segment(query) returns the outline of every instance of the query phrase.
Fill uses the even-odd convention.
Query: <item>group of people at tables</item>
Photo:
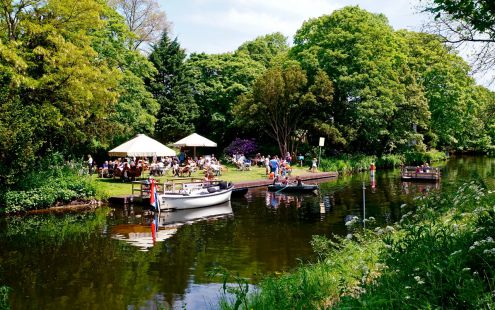
[[[116,177],[123,176],[126,171],[131,171],[136,170],[143,171],[150,170],[150,175],[157,176],[166,175],[171,171],[172,175],[181,177],[188,176],[199,169],[205,171],[205,176],[209,171],[215,176],[221,175],[222,166],[218,160],[214,155],[202,157],[195,159],[188,157],[181,161],[178,157],[163,157],[159,159],[155,159],[149,162],[147,158],[137,159],[135,157],[131,158],[117,159],[113,161],[105,161],[103,165],[99,169],[99,174],[102,178],[107,176]]]

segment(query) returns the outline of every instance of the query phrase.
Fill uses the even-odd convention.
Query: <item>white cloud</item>
[[[326,14],[330,14],[335,10],[348,5],[358,5],[372,12],[383,13],[388,17],[395,28],[409,27],[417,22],[417,17],[413,16],[412,4],[420,0],[310,0],[160,0],[162,5],[172,22],[181,42],[190,51],[204,51],[210,53],[232,51],[245,41],[254,39],[259,36],[278,31],[291,38],[306,20]]]

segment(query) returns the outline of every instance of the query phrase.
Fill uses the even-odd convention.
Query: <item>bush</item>
[[[418,165],[426,163],[429,163],[437,161],[445,160],[449,157],[443,152],[442,152],[435,150],[431,150],[423,153],[421,152],[408,152],[404,154],[405,162],[407,164],[414,165]]]
[[[338,157],[333,157],[321,159],[320,166],[320,171],[336,171],[342,174],[349,174],[369,170],[371,163],[375,163],[376,168],[392,168],[407,164],[414,165],[433,162],[447,159],[446,154],[435,150],[432,150],[424,153],[418,152],[410,152],[403,154],[384,154],[379,157],[371,155],[349,155],[345,154]]]
[[[398,154],[386,154],[384,155],[383,155],[377,160],[376,165],[377,167],[382,168],[391,168],[398,167],[405,164],[405,159],[404,155]]]
[[[78,173],[79,167],[61,164],[60,166],[45,166],[45,170],[30,174],[26,176],[16,189],[12,189],[8,190],[1,195],[1,202],[4,207],[1,211],[5,213],[10,213],[51,207],[57,203],[67,203],[74,200],[81,200],[93,198],[96,194],[96,187],[89,177],[85,176],[80,176]]]
[[[342,174],[349,174],[362,171],[367,171],[370,167],[371,163],[376,162],[376,156],[356,155],[344,155],[334,158],[326,158],[321,160],[320,165],[320,170],[325,171],[337,171]]]

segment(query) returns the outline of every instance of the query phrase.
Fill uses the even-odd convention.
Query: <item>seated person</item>
[[[214,180],[215,179],[215,175],[212,173],[214,172],[208,171],[205,175],[204,181],[206,182],[210,182]]]
[[[282,186],[283,185],[287,186],[289,182],[287,175],[282,182]]]
[[[188,174],[188,176],[191,176],[191,170],[189,165],[187,164],[183,167],[179,167],[179,173],[182,178],[185,174]]]
[[[160,174],[158,175],[162,175],[164,171],[164,162],[160,161],[156,164],[155,169],[155,173]]]
[[[180,167],[178,161],[174,161],[173,166],[172,164],[173,176],[179,176],[180,172]]]
[[[296,185],[298,186],[302,186],[303,185],[302,182],[301,178],[298,176],[296,176],[296,180],[294,181],[296,181]]]
[[[107,176],[108,174],[109,165],[108,161],[105,161],[103,165],[102,166],[100,173],[100,175],[102,178]]]
[[[205,163],[205,161],[203,157],[201,156],[200,156],[198,161],[197,164],[200,170],[202,170]]]
[[[114,163],[111,161],[110,160],[108,167],[108,175],[110,178],[113,174],[114,167]]]
[[[212,163],[210,166],[211,171],[216,175],[219,176],[221,175],[221,166],[218,164],[217,163],[215,164]]]

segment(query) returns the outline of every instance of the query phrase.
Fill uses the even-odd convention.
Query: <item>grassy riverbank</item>
[[[349,174],[369,170],[371,163],[375,163],[377,168],[391,168],[398,167],[402,165],[418,165],[446,160],[448,158],[445,153],[435,150],[431,150],[423,153],[416,152],[412,152],[401,154],[389,154],[380,156],[366,155],[351,155],[345,154],[338,157],[325,158],[321,159],[320,168],[323,171],[336,171],[342,174]]]
[[[217,176],[218,179],[233,182],[240,182],[258,180],[266,179],[265,168],[263,167],[253,167],[249,170],[245,171],[241,171],[232,166],[227,166],[227,170],[223,171],[221,176]],[[96,182],[100,195],[107,197],[111,196],[130,195],[131,193],[132,185],[117,179],[107,179],[97,178],[97,176],[92,176]],[[294,176],[303,174],[308,172],[308,167],[304,167],[294,166],[291,175]],[[173,178],[170,174],[163,176],[154,178],[160,182],[164,182],[168,178]],[[190,176],[203,179],[204,175],[201,170],[195,172]],[[145,177],[149,176],[146,172]]]
[[[1,213],[12,213],[47,208],[57,204],[65,204],[75,200],[89,200],[93,199],[104,200],[112,196],[131,195],[132,185],[119,180],[98,178],[98,175],[88,176],[80,173],[87,170],[80,164],[73,164],[69,166],[63,163],[63,159],[57,155],[41,163],[39,170],[29,174],[23,175],[17,186],[0,194]],[[380,157],[360,155],[344,155],[340,157],[321,159],[319,171],[337,171],[342,174],[348,174],[368,170],[371,163],[375,162],[378,168],[395,167],[405,164],[431,162],[446,159],[445,154],[437,151],[432,151],[425,153],[411,153],[400,155],[384,155]],[[233,166],[228,166],[219,178],[232,182],[239,182],[266,179],[265,167],[253,167],[247,171],[240,171]],[[292,176],[300,175],[308,171],[309,165],[304,166],[294,165]],[[204,177],[201,171],[197,171],[191,176],[200,178]],[[157,179],[161,182],[172,176],[164,176]]]
[[[341,239],[337,244],[322,237],[314,237],[313,246],[319,256],[318,262],[300,267],[291,273],[276,277],[269,277],[259,285],[260,291],[250,294],[237,294],[237,300],[222,303],[224,309],[235,309],[235,302],[240,303],[247,309],[280,309],[295,308],[318,309],[330,307],[346,309],[355,308],[385,309],[434,308],[493,309],[495,305],[493,290],[495,282],[495,223],[495,196],[481,184],[473,182],[459,186],[457,190],[430,197],[419,197],[414,206],[402,206],[402,220],[393,226],[360,232],[350,239]]]

